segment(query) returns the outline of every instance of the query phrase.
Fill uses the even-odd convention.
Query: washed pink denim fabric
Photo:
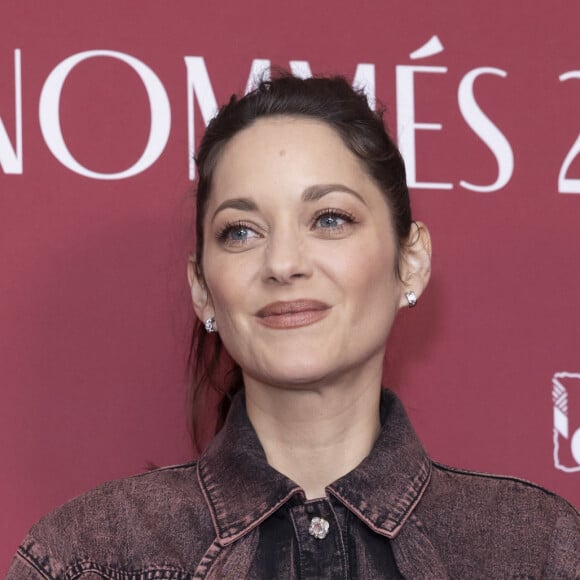
[[[528,482],[512,478],[451,469],[431,461],[416,436],[399,400],[390,391],[384,391],[381,406],[382,431],[370,455],[354,470],[327,487],[326,498],[306,501],[299,487],[267,464],[264,452],[246,414],[243,395],[236,396],[225,426],[197,462],[161,469],[103,485],[65,504],[35,525],[20,546],[8,575],[8,580],[93,578],[159,580],[194,578],[357,578],[361,579],[388,578],[580,578],[580,516],[574,508],[558,496]],[[325,538],[320,525],[312,526],[314,516],[329,522]]]

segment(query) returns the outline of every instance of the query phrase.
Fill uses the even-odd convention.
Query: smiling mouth
[[[286,302],[275,302],[268,305],[258,311],[256,315],[260,323],[267,327],[277,329],[285,329],[296,328],[311,325],[326,317],[330,309],[330,305],[314,300],[297,300]]]

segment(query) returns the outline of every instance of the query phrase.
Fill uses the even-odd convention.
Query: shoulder
[[[446,497],[453,500],[458,506],[475,508],[479,507],[486,508],[496,507],[498,511],[508,513],[513,517],[515,512],[542,514],[543,518],[555,517],[561,513],[570,514],[574,519],[579,517],[578,511],[569,503],[555,493],[529,481],[516,477],[472,471],[448,466],[437,462],[433,462],[433,472],[431,490],[439,501]]]
[[[171,506],[171,511],[178,509],[196,509],[199,505],[201,497],[197,483],[196,462],[156,469],[142,474],[107,482],[70,500],[40,520],[32,529],[37,533],[49,529],[57,528],[64,529],[74,525],[77,533],[91,533],[90,528],[118,530],[127,527],[127,523],[143,525],[151,513],[163,517],[167,507]]]
[[[170,554],[175,554],[178,560],[186,550],[186,536],[190,544],[193,533],[200,539],[200,549],[212,541],[212,528],[211,519],[197,480],[196,462],[157,469],[138,475],[105,483],[69,501],[44,517],[33,526],[19,548],[18,557],[48,578],[61,577],[66,569],[84,562],[104,564],[118,570],[127,561],[143,563],[144,567],[164,556],[155,554],[155,547],[162,546]]]
[[[451,560],[460,558],[459,553],[478,554],[481,562],[493,562],[495,572],[503,574],[512,569],[501,567],[515,562],[527,566],[529,570],[543,570],[547,575],[573,571],[580,574],[579,554],[580,550],[580,515],[574,507],[558,495],[526,480],[505,476],[458,469],[434,462],[431,481],[416,514],[418,519],[438,545],[443,546]]]

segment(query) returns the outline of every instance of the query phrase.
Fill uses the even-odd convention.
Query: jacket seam
[[[115,568],[97,563],[91,560],[82,560],[68,567],[65,572],[64,577],[73,580],[80,577],[87,572],[96,572],[100,574],[106,574],[105,578],[112,580],[118,578],[135,576],[139,578],[152,578],[160,573],[168,573],[170,578],[187,576],[185,577],[191,577],[191,573],[177,567],[168,565],[166,566],[150,566],[131,570],[123,568]]]
[[[48,580],[56,580],[56,578],[45,571],[36,560],[37,559],[33,556],[26,550],[21,547],[17,551],[17,556],[27,564],[36,570],[41,575]]]
[[[206,489],[205,481],[202,475],[201,470],[201,462],[198,462],[196,466],[196,474],[197,478],[202,494],[207,506],[214,528],[217,540],[221,542],[221,531],[217,519],[217,514],[215,513],[213,504],[209,495],[209,490]]]
[[[132,479],[144,477],[161,472],[175,470],[175,471],[182,470],[190,468],[196,468],[199,460],[195,460],[185,463],[165,466],[132,475],[129,476],[125,479]]]
[[[432,462],[427,458],[425,475],[418,473],[411,484],[419,483],[418,490],[413,500],[409,502],[406,508],[402,510],[399,516],[391,519],[394,524],[390,530],[383,527],[379,527],[369,520],[367,516],[350,502],[341,494],[330,486],[326,489],[330,492],[342,502],[345,506],[374,531],[391,539],[397,536],[404,524],[415,510],[425,493],[431,480],[432,472]]]
[[[299,487],[292,488],[284,497],[279,499],[273,506],[248,523],[244,523],[241,521],[232,522],[226,527],[222,525],[217,507],[213,503],[209,487],[205,480],[202,470],[201,462],[198,462],[196,471],[198,482],[212,520],[217,541],[224,547],[229,545],[250,532],[279,509],[294,495],[300,491]]]
[[[432,461],[433,466],[442,471],[470,477],[477,477],[487,479],[504,480],[523,485],[523,486],[543,492],[548,495],[567,504],[578,516],[580,512],[568,501],[554,492],[542,486],[525,479],[513,476],[475,471],[450,466],[436,461]]]

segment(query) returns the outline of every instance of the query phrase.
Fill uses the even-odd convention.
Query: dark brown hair
[[[199,277],[203,280],[203,265],[202,261],[204,237],[203,223],[209,197],[211,193],[213,172],[223,147],[234,135],[253,124],[257,119],[272,116],[302,117],[327,123],[342,139],[346,147],[361,161],[362,165],[384,194],[389,207],[399,250],[409,236],[412,221],[410,204],[403,160],[396,146],[384,126],[381,112],[372,112],[366,97],[361,91],[354,90],[343,77],[318,77],[301,79],[285,73],[280,73],[271,80],[263,80],[255,90],[240,98],[233,95],[209,124],[200,145],[196,159],[198,174],[196,206],[196,262]],[[208,416],[208,406],[217,404],[217,420],[214,433],[221,428],[229,409],[232,395],[243,387],[241,369],[226,353],[217,334],[206,334],[202,324],[197,320],[192,339],[189,360],[191,384],[191,426],[194,445],[200,450],[202,431],[209,426],[202,420]]]

